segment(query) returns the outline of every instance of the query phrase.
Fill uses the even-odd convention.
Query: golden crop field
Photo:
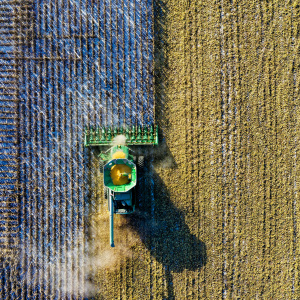
[[[139,212],[131,218],[117,217],[115,249],[109,249],[107,207],[103,203],[101,175],[93,165],[97,165],[96,153],[91,153],[91,209],[88,220],[90,229],[88,243],[91,255],[90,283],[100,299],[300,299],[299,275],[300,264],[299,145],[300,122],[299,117],[299,67],[300,1],[230,1],[170,0],[155,2],[155,23],[156,121],[160,127],[162,141],[158,149],[149,154],[139,189]]]

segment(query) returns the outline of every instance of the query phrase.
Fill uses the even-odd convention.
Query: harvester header
[[[108,128],[102,127],[90,127],[85,130],[85,134],[84,145],[87,146],[98,146],[113,145],[113,138],[119,135],[124,135],[126,138],[126,145],[158,145],[158,126],[145,126],[144,127],[138,126],[132,126],[129,130],[128,126],[125,130],[123,127],[119,128],[107,127]]]

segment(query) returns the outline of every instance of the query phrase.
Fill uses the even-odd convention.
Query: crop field
[[[300,1],[274,1],[127,0],[0,0],[0,299],[104,299],[300,299],[300,206],[299,202],[300,154],[300,91]],[[99,168],[99,148],[83,148],[84,127],[91,125],[147,125],[153,122],[159,126],[160,146],[145,149],[145,166],[138,169],[138,209],[133,215],[115,217],[115,248],[110,248],[108,208],[103,193],[103,176]]]

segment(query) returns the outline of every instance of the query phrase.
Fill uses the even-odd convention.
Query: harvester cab
[[[85,146],[110,147],[100,153],[100,165],[103,165],[103,172],[104,194],[108,201],[108,207],[110,214],[110,246],[114,247],[114,230],[113,226],[114,218],[114,214],[129,214],[135,211],[136,202],[135,193],[135,189],[137,182],[137,174],[136,159],[130,152],[131,149],[127,146],[158,145],[158,127],[151,126],[142,128],[133,126],[131,130],[125,129],[97,128],[86,129],[85,134]]]

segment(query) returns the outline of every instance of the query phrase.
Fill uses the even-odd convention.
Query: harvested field
[[[151,179],[142,190],[140,215],[119,230],[121,247],[114,250],[121,256],[125,242],[130,253],[118,260],[116,269],[103,268],[95,278],[100,288],[99,299],[139,299],[142,293],[144,299],[299,299],[299,138],[299,19],[299,3],[247,1],[232,2],[186,1],[160,1],[155,8],[156,121],[160,126],[163,138],[164,155],[148,160]],[[130,234],[139,239],[132,242]],[[152,201],[147,190],[152,190]],[[134,231],[125,235],[129,228]]]
[[[124,121],[120,114],[126,105],[126,101],[119,107],[113,97],[122,98],[130,88],[114,94],[112,86],[118,86],[117,78],[113,76],[108,106],[96,101],[102,88],[101,69],[93,67],[92,58],[101,42],[91,37],[90,51],[86,50],[88,39],[74,39],[74,48],[81,51],[81,61],[69,57],[67,62],[58,60],[52,68],[47,60],[35,63],[23,60],[14,78],[19,78],[22,85],[18,94],[27,105],[19,105],[20,147],[20,160],[26,168],[19,175],[21,195],[8,202],[4,195],[1,199],[0,221],[6,225],[7,209],[20,226],[9,231],[4,225],[1,230],[2,238],[0,295],[4,299],[59,298],[134,299],[300,299],[300,272],[299,141],[299,67],[300,1],[215,1],[159,0],[154,2],[154,33],[155,107],[147,80],[152,78],[150,69],[139,75],[144,81],[144,96],[134,100],[129,117]],[[153,117],[160,128],[160,146],[156,149],[147,150],[144,168],[138,168],[139,182],[137,190],[139,205],[137,212],[130,216],[116,216],[115,237],[115,249],[109,248],[108,212],[103,193],[102,174],[99,169],[99,149],[84,150],[81,142],[73,149],[70,140],[80,140],[83,128],[89,121],[113,124],[111,117],[116,112],[118,125],[128,121],[135,124],[151,122]],[[97,1],[71,1],[66,1],[66,8],[72,8],[71,19],[76,19],[76,2],[99,18],[101,9]],[[52,129],[58,140],[51,144],[45,130],[40,129],[43,124]],[[61,1],[53,1],[42,11],[48,16]],[[42,58],[42,51],[34,43],[22,49],[29,56],[31,46]],[[125,1],[110,1],[98,2],[107,5],[105,12],[109,18],[109,3],[115,2],[123,5]],[[32,74],[32,81],[41,88],[34,92],[32,83],[26,81],[27,74]],[[55,77],[55,65],[61,73],[67,69],[69,81],[63,75]],[[19,255],[15,247],[19,242],[28,251]],[[49,36],[40,44],[51,53],[47,43]],[[127,77],[134,91],[138,83]],[[56,81],[54,85],[46,81],[47,74]],[[68,87],[68,93],[60,95],[63,85]],[[49,159],[42,162],[31,152]],[[51,122],[44,119],[43,111],[51,117]],[[74,185],[70,193],[67,187],[71,180]],[[104,110],[94,111],[94,108],[106,107],[109,113]],[[42,172],[36,171],[35,166],[40,164]],[[137,6],[141,8],[142,1],[136,0]],[[40,242],[43,246],[41,252],[37,251]],[[67,145],[63,150],[59,140]],[[50,174],[50,181],[42,182]],[[7,55],[2,55],[1,59],[8,60]],[[49,88],[56,93],[46,93]],[[64,122],[65,115],[72,116]],[[11,117],[16,118],[14,109]],[[9,100],[0,98],[3,103]],[[43,66],[47,67],[42,75]]]

